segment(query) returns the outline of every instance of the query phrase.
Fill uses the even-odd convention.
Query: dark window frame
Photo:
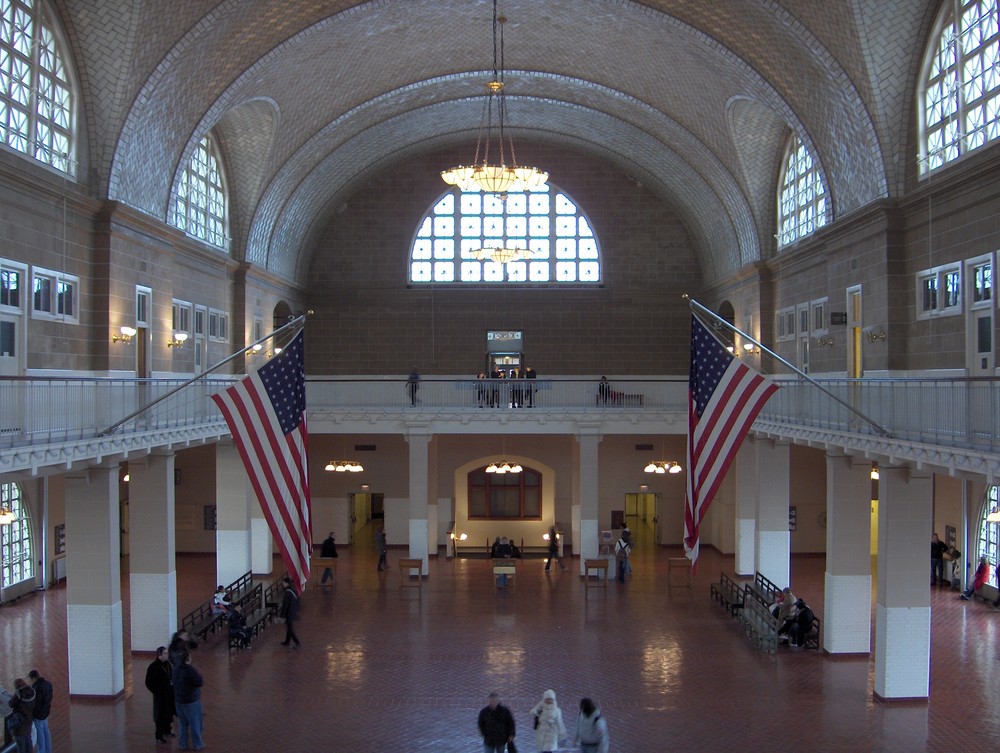
[[[543,475],[537,470],[524,466],[520,474],[487,474],[484,466],[467,473],[467,512],[469,520],[478,520],[537,521],[542,519]],[[519,515],[492,514],[493,491],[518,489]],[[531,505],[530,500],[525,497],[536,494],[537,514],[526,514],[526,508]],[[485,514],[481,514],[473,510],[474,500],[484,500]],[[495,479],[504,479],[504,484],[492,484]],[[515,478],[518,483],[514,485],[508,482]],[[531,490],[528,495],[525,490]]]

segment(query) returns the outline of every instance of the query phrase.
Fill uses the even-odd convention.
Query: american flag
[[[687,443],[687,460],[688,466],[684,540],[686,554],[695,568],[699,551],[699,527],[713,498],[753,421],[777,386],[737,358],[696,318],[692,317],[691,353],[689,387],[689,427]]]
[[[228,425],[273,536],[278,545],[290,577],[302,589],[309,577],[311,550],[311,508],[308,479],[303,334],[301,330],[288,346],[258,370],[212,398],[218,405]]]

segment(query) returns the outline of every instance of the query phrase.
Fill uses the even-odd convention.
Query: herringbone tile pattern
[[[761,653],[744,638],[733,620],[709,599],[708,586],[722,568],[732,573],[732,558],[705,551],[692,591],[667,587],[667,558],[679,553],[646,545],[636,550],[635,575],[627,585],[586,590],[574,569],[544,573],[541,559],[522,561],[512,587],[500,592],[494,586],[486,559],[434,559],[422,588],[401,588],[399,570],[376,575],[374,554],[366,547],[342,548],[336,589],[308,590],[303,599],[300,651],[281,647],[282,626],[274,625],[255,641],[253,650],[230,654],[218,635],[197,650],[194,661],[205,676],[206,751],[473,752],[481,750],[474,721],[490,690],[496,689],[515,714],[521,751],[535,751],[528,711],[548,687],[555,689],[571,729],[580,696],[591,695],[602,705],[611,730],[613,751],[660,753],[664,751],[770,750],[777,746],[823,751],[988,751],[1000,744],[1000,720],[994,697],[1000,674],[996,644],[1000,614],[982,602],[966,603],[941,588],[932,595],[933,631],[931,694],[928,703],[881,704],[873,700],[871,657],[834,657],[782,649],[774,656]],[[57,694],[51,724],[58,753],[174,750],[154,742],[150,699],[142,683],[150,655],[126,654],[126,690],[119,700],[66,699],[65,589],[56,588],[3,607],[0,681],[5,686],[35,666],[53,681]],[[178,557],[179,610],[183,612],[212,593],[215,561],[203,555]],[[823,557],[793,557],[793,587],[822,614]]]

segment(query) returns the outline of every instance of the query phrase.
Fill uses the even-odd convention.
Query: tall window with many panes
[[[778,231],[777,237],[779,246],[787,245],[816,231],[830,222],[830,205],[827,187],[816,160],[804,143],[794,133],[788,140],[782,163],[777,209]]]
[[[197,145],[186,168],[180,176],[175,190],[170,221],[175,226],[189,235],[225,250],[229,246],[227,189],[220,156],[214,141],[206,135]]]
[[[0,556],[2,556],[2,587],[6,588],[34,577],[30,531],[30,522],[27,507],[23,502],[20,485],[15,482],[0,483],[0,508],[13,514],[13,521],[5,525],[0,525]]]

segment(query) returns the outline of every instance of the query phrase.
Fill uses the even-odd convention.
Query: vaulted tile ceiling
[[[794,130],[818,159],[829,185],[836,217],[899,191],[907,171],[914,88],[924,42],[939,3],[922,0],[648,0],[500,0],[500,12],[509,19],[505,28],[509,115],[516,139],[570,146],[609,161],[665,198],[680,211],[696,243],[706,281],[725,275],[774,253],[775,186],[783,140]],[[374,173],[428,150],[474,143],[492,59],[491,0],[398,0],[303,2],[189,0],[166,4],[152,0],[66,0],[70,37],[85,59],[80,79],[87,98],[89,143],[82,160],[97,192],[158,217],[166,217],[173,181],[199,139],[214,128],[226,155],[232,201],[233,254],[301,284],[309,268],[309,234]]]

